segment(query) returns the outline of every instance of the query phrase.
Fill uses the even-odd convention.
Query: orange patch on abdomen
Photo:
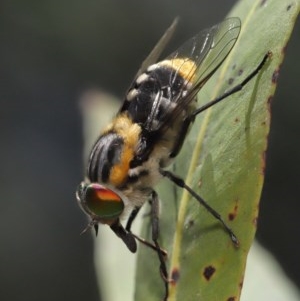
[[[130,163],[134,156],[137,148],[141,131],[140,127],[137,123],[133,123],[133,121],[129,118],[127,114],[123,114],[115,118],[115,119],[105,132],[113,131],[121,137],[122,137],[124,142],[123,147],[121,154],[119,163],[113,166],[110,172],[109,181],[111,184],[117,187],[123,184],[127,180],[128,172],[130,167]]]
[[[187,58],[175,58],[177,59],[165,60],[159,63],[160,64],[158,65],[171,67],[173,69],[181,76],[186,80],[190,82],[193,82],[195,78],[196,65],[195,62]]]

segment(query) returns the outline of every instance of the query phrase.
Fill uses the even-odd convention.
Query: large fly
[[[124,243],[131,252],[136,252],[137,246],[137,240],[156,251],[160,262],[160,270],[165,286],[164,300],[167,300],[169,278],[164,257],[166,253],[160,246],[158,240],[159,234],[158,197],[154,187],[163,178],[167,178],[176,185],[186,190],[219,221],[235,246],[239,244],[237,237],[218,212],[213,208],[178,176],[165,168],[169,166],[180,151],[190,127],[197,115],[231,95],[241,90],[262,68],[270,54],[266,54],[258,66],[238,85],[227,91],[222,95],[202,106],[197,108],[197,93],[220,66],[233,48],[238,38],[241,27],[241,22],[239,18],[230,18],[214,26],[199,33],[162,61],[158,61],[159,56],[173,33],[177,22],[173,23],[147,58],[138,72],[127,93],[124,101],[117,115],[102,133],[93,146],[88,162],[86,179],[79,185],[76,194],[79,205],[90,218],[90,222],[86,229],[94,227],[97,234],[98,224],[107,224]],[[150,201],[151,207],[152,242],[147,241],[131,232],[131,226],[141,207],[146,201]],[[120,222],[127,218],[125,228]]]

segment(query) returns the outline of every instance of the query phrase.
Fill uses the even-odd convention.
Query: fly
[[[136,252],[137,248],[136,239],[156,251],[160,262],[160,271],[165,287],[164,301],[168,299],[168,274],[165,261],[166,252],[161,248],[158,239],[159,234],[158,197],[154,187],[163,178],[167,178],[176,185],[186,190],[220,222],[235,246],[239,244],[238,239],[219,213],[206,203],[204,199],[185,183],[180,177],[165,169],[169,166],[180,151],[190,127],[197,115],[231,95],[241,90],[259,71],[263,66],[271,53],[267,53],[259,64],[242,82],[215,99],[197,109],[197,93],[221,65],[235,45],[241,29],[241,19],[233,17],[226,20],[208,29],[202,31],[188,41],[164,60],[158,61],[160,55],[175,29],[176,21],[170,27],[144,62],[127,92],[123,103],[117,115],[102,133],[93,146],[88,162],[86,179],[79,186],[76,193],[78,202],[83,211],[89,216],[90,222],[84,231],[94,227],[97,234],[99,224],[107,224],[117,236],[121,238],[131,252]],[[147,241],[131,232],[131,226],[141,207],[149,200],[151,206],[152,242]],[[127,218],[125,229],[120,221]]]

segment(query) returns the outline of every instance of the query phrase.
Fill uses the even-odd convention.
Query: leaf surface
[[[217,72],[198,95],[198,102],[200,106],[241,82],[248,74],[254,70],[268,51],[272,51],[273,55],[260,72],[241,92],[235,94],[198,116],[185,142],[184,147],[172,167],[172,171],[180,176],[215,209],[219,212],[240,240],[240,248],[235,248],[220,223],[216,220],[187,193],[165,180],[157,190],[161,200],[160,233],[160,242],[162,247],[167,249],[168,255],[167,263],[170,275],[175,280],[169,285],[170,291],[169,300],[235,301],[239,300],[242,286],[247,255],[255,234],[258,215],[258,207],[264,178],[265,156],[270,125],[270,104],[275,91],[279,71],[285,52],[286,46],[299,11],[299,0],[264,0],[242,0],[234,8],[228,16],[238,16],[242,21],[242,31],[235,47]],[[164,288],[159,272],[159,263],[156,253],[140,245],[137,271],[135,300],[162,300]],[[142,236],[151,239],[150,218],[145,218]]]

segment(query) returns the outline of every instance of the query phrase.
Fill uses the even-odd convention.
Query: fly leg
[[[132,224],[139,212],[141,208],[142,207],[135,207],[131,212],[126,224],[126,228],[125,226],[126,231],[131,232],[131,228]]]
[[[198,114],[204,111],[210,107],[218,103],[229,96],[243,89],[243,88],[252,78],[256,76],[263,67],[268,59],[272,56],[272,52],[268,51],[263,58],[257,67],[239,84],[235,86],[218,97],[197,109],[191,114],[191,118],[195,118]]]
[[[160,172],[162,176],[166,177],[178,186],[185,189],[203,206],[207,209],[208,212],[218,220],[219,220],[230,237],[234,245],[237,247],[239,246],[239,242],[236,236],[231,229],[226,223],[223,219],[221,215],[219,213],[206,203],[204,199],[199,196],[195,191],[184,182],[184,180],[179,177],[171,172],[166,170],[160,169]]]
[[[134,237],[131,232],[127,232],[123,227],[120,222],[118,218],[114,223],[110,225],[110,227],[118,237],[120,237],[128,248],[132,253],[135,253],[137,249],[137,245]]]
[[[272,54],[269,50],[265,55],[260,63],[243,81],[215,99],[212,100],[207,103],[194,111],[188,116],[187,116],[183,122],[172,150],[170,154],[170,158],[176,157],[180,151],[184,141],[189,129],[190,124],[193,122],[196,116],[210,107],[220,102],[231,95],[239,91],[254,77],[255,77],[265,64],[267,60]]]
[[[131,232],[131,228],[132,224],[139,212],[141,208],[142,207],[137,207],[133,209],[128,219],[125,229],[129,234],[130,232],[132,236],[141,243],[157,252],[158,252],[157,247],[157,246],[150,242],[146,240]],[[167,252],[164,250],[160,248],[160,250],[159,250],[165,257],[167,256]]]
[[[168,274],[166,265],[164,255],[161,251],[161,249],[158,242],[159,230],[159,202],[157,193],[153,190],[152,192],[151,207],[151,212],[152,234],[152,239],[156,248],[160,263],[160,272],[165,285],[165,295],[163,300],[166,301],[168,297],[169,293],[168,282],[169,284]]]
[[[172,150],[169,156],[171,157],[169,158],[173,158],[177,156],[181,149],[184,141],[189,129],[190,124],[194,121],[194,116],[190,115],[192,116],[188,116],[183,122],[181,127],[174,145]]]
[[[168,274],[165,262],[165,259],[167,255],[167,252],[161,248],[158,242],[159,230],[159,202],[157,193],[153,190],[151,194],[151,198],[150,202],[151,208],[151,216],[152,234],[152,238],[153,244],[140,237],[136,235],[131,232],[131,227],[134,220],[139,212],[141,207],[136,207],[131,213],[128,219],[125,229],[122,226],[119,221],[111,225],[112,230],[122,239],[129,249],[130,251],[135,252],[136,248],[136,244],[132,242],[132,238],[136,239],[143,244],[152,249],[156,251],[158,255],[160,263],[160,272],[162,277],[165,284],[165,295],[163,300],[166,301],[168,297]]]

